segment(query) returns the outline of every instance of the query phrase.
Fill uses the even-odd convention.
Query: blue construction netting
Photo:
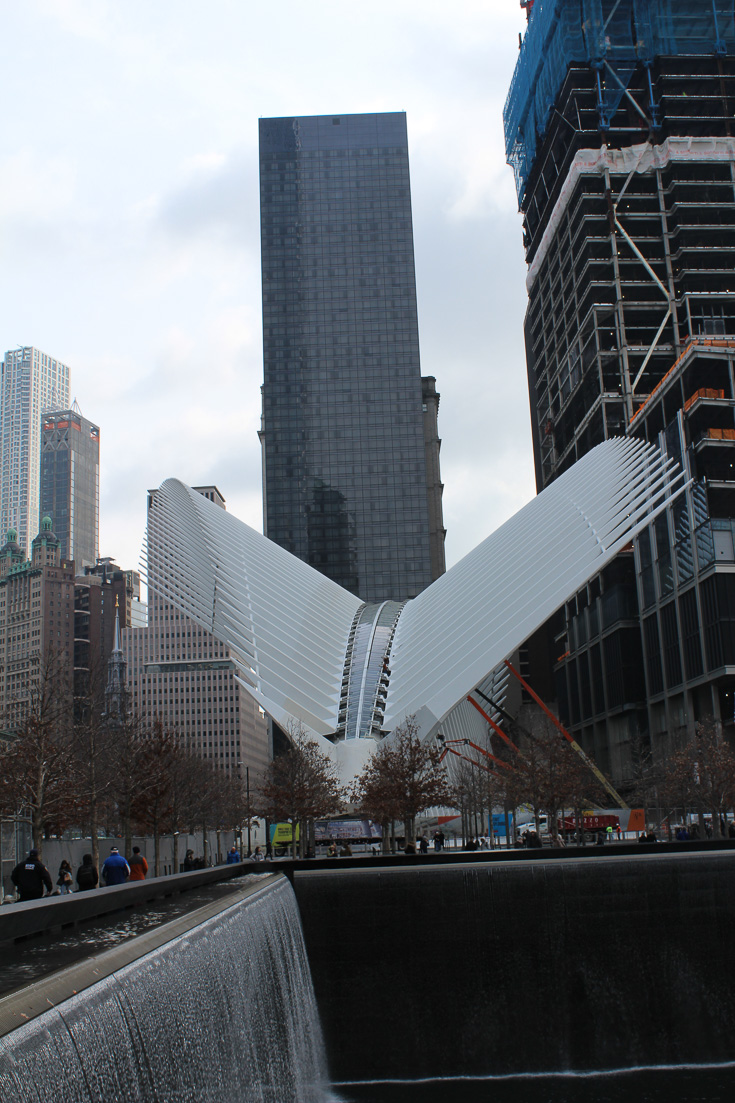
[[[507,162],[513,167],[520,204],[536,150],[537,141],[543,136],[553,106],[571,62],[596,63],[605,79],[601,109],[608,120],[613,116],[637,63],[663,55],[735,54],[735,20],[733,0],[535,0],[503,113]],[[610,73],[609,66],[614,70],[617,80]]]

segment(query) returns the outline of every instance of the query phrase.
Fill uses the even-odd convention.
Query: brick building
[[[74,562],[60,558],[59,541],[53,532],[50,518],[44,517],[39,535],[33,540],[30,560],[18,543],[16,530],[8,530],[7,541],[0,551],[0,725],[5,732],[13,733],[21,727],[29,709],[38,703],[46,676],[53,679],[56,698],[68,695],[71,704],[74,636]]]

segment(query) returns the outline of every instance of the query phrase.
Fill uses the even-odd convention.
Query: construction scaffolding
[[[628,96],[630,81],[639,63],[649,70],[655,58],[662,56],[706,55],[725,56],[735,54],[735,19],[731,0],[535,0],[504,109],[504,126],[507,159],[515,174],[518,197],[521,204],[539,141],[543,138],[570,65],[584,62],[592,68],[595,105],[601,130],[607,130],[623,98]],[[647,109],[633,102],[655,126],[659,120],[651,85]]]
[[[735,336],[735,28],[732,3],[682,0],[575,2],[558,1],[534,7],[505,113],[516,112],[546,80],[544,96],[555,98],[541,131],[533,128],[533,144],[522,141],[522,158],[532,157],[523,174],[521,200],[528,271],[529,305],[526,320],[526,342],[537,483],[539,490],[601,440],[624,434],[633,416],[693,339]],[[620,75],[625,57],[635,62],[603,111],[600,99],[601,74],[590,43],[602,43]],[[543,45],[558,37],[564,60],[574,52],[588,55],[561,68],[560,53]],[[521,62],[539,57],[534,71],[526,73]],[[603,91],[613,83],[608,64]],[[661,47],[675,52],[647,57]]]

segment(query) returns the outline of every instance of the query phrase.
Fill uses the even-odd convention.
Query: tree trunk
[[[175,830],[172,837],[172,873],[179,873],[178,849],[179,839],[179,832]]]
[[[517,813],[517,807],[514,807],[510,809],[511,815],[511,835],[513,848],[516,848],[518,844],[518,836]]]
[[[32,829],[32,837],[33,847],[38,851],[39,859],[42,859],[43,847],[43,832],[42,813],[40,807],[34,807],[32,811],[31,823]]]
[[[705,822],[704,817],[704,807],[699,797],[696,806],[696,811],[698,826],[698,835],[700,840],[705,840],[706,838]]]
[[[43,835],[43,810],[45,790],[43,768],[41,763],[38,768],[37,776],[36,799],[31,811],[31,822],[33,846],[38,852],[40,859],[42,855]]]
[[[206,822],[203,822],[201,826],[203,838],[203,860],[205,868],[208,864],[208,850],[209,852],[207,827]]]
[[[160,827],[158,817],[156,816],[153,821],[154,855],[154,876],[156,877],[160,876]]]
[[[99,870],[99,847],[97,813],[96,772],[95,757],[93,752],[90,767],[90,787],[89,820],[93,865]]]
[[[132,839],[131,816],[130,810],[131,806],[131,793],[128,792],[125,799],[122,820],[124,839],[124,853],[130,855],[132,847]]]
[[[384,856],[390,854],[390,825],[388,820],[381,823],[381,851]]]
[[[720,812],[716,810],[713,803],[710,809],[712,818],[712,839],[718,839],[722,838],[722,834],[720,830]]]

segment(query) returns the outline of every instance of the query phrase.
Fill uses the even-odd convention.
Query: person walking
[[[227,855],[226,860],[226,864],[234,864],[240,862],[240,855],[235,845],[233,845]]]
[[[132,847],[132,856],[128,864],[130,869],[129,876],[129,881],[141,881],[145,879],[148,871],[148,864],[146,858],[142,855],[138,846]]]
[[[119,852],[118,847],[112,847],[109,856],[104,863],[101,871],[101,875],[107,887],[123,884],[127,881],[130,874],[130,868],[127,862]]]
[[[38,850],[34,848],[30,850],[27,859],[15,866],[11,874],[11,880],[19,894],[20,902],[38,899],[44,896],[44,885],[50,895],[54,887],[48,870],[39,859]]]
[[[93,855],[88,853],[83,855],[83,859],[76,876],[78,891],[88,891],[97,887],[99,879],[97,868],[93,864]]]
[[[192,871],[198,868],[197,861],[194,856],[193,850],[189,849],[186,852],[185,858],[183,864],[183,871],[186,872]]]
[[[73,878],[71,864],[65,859],[61,861],[58,875],[57,884],[60,896],[72,893],[73,889]]]

